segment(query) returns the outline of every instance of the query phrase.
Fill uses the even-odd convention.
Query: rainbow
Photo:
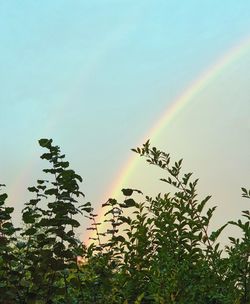
[[[172,121],[177,114],[184,109],[187,104],[192,101],[197,94],[203,90],[213,81],[230,65],[236,61],[250,50],[250,37],[241,41],[237,45],[232,48],[221,57],[211,66],[206,70],[196,79],[174,100],[172,102],[170,106],[168,106],[164,114],[158,119],[156,123],[151,130],[149,130],[143,138],[142,143],[146,142],[147,139],[156,139],[160,134],[163,128]],[[121,194],[121,190],[124,186],[129,177],[132,173],[135,167],[138,160],[138,155],[133,154],[121,169],[119,174],[114,182],[109,189],[104,197],[106,199],[111,197],[116,198]],[[104,218],[104,212],[102,209],[98,214],[97,222],[102,223]],[[88,239],[92,234],[86,236],[85,241],[86,243],[90,243]]]

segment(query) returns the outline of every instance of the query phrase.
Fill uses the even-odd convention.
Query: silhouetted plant
[[[160,168],[165,175],[161,180],[170,186],[169,192],[152,197],[144,196],[139,189],[121,189],[125,199],[121,201],[112,198],[102,205],[105,210],[105,220],[101,223],[96,221],[96,216],[90,202],[80,204],[83,194],[80,190],[79,184],[83,179],[72,170],[58,146],[54,146],[52,140],[40,139],[39,144],[48,151],[40,157],[50,162],[50,167],[43,170],[47,178],[37,180],[37,185],[27,188],[34,197],[27,202],[22,212],[23,225],[22,229],[13,227],[11,219],[13,208],[6,206],[7,193],[0,194],[0,303],[109,303],[128,304],[133,303],[228,304],[250,304],[250,268],[249,264],[250,242],[250,214],[248,210],[242,212],[242,218],[225,224],[215,231],[210,232],[210,223],[216,208],[208,206],[210,195],[200,200],[197,194],[198,180],[192,178],[192,173],[181,174],[182,160],[172,163],[169,154],[150,146],[149,140],[140,148],[132,149],[139,155],[146,158],[147,162]],[[74,217],[80,214],[88,218],[92,223],[89,229],[95,232],[96,236],[91,236],[92,244],[86,246],[76,236],[76,229],[81,225]],[[234,225],[242,231],[242,238],[229,237],[230,244],[223,249],[217,238],[228,225]],[[242,187],[243,197],[250,198],[250,192]],[[107,229],[104,233],[99,229],[99,225],[106,225]]]

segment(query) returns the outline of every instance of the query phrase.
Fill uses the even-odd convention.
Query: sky
[[[154,146],[171,153],[173,160],[184,159],[184,170],[194,172],[194,176],[199,178],[199,192],[201,196],[213,194],[212,204],[219,206],[213,224],[217,226],[229,219],[236,219],[244,209],[249,209],[249,203],[241,197],[240,186],[250,187],[250,146],[249,142],[250,120],[250,97],[249,93],[250,69],[250,2],[241,0],[236,1],[196,0],[181,1],[159,0],[141,0],[41,1],[0,1],[0,79],[1,83],[0,98],[1,157],[0,168],[0,183],[6,183],[9,196],[8,204],[15,206],[15,223],[20,223],[20,212],[29,196],[26,189],[42,176],[41,170],[47,165],[39,157],[42,151],[37,142],[39,138],[53,138],[55,144],[59,145],[69,160],[73,169],[83,177],[82,189],[86,196],[86,201],[91,201],[97,213],[101,215],[100,206],[110,197],[119,197],[119,189],[126,187],[139,188],[147,195],[168,192],[170,188],[158,180],[166,173],[147,165],[145,161],[134,156],[130,149],[142,144],[149,137]],[[82,222],[82,237],[86,239],[85,228],[87,224]],[[193,93],[187,98],[190,89]]]

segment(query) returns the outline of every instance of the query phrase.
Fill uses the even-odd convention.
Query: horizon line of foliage
[[[96,223],[96,216],[90,202],[82,203],[84,196],[79,185],[82,181],[82,177],[72,170],[58,146],[54,145],[52,139],[40,139],[38,144],[47,151],[40,157],[49,162],[49,167],[43,170],[47,179],[39,179],[34,186],[27,188],[33,197],[25,204],[22,213],[22,227],[14,227],[11,215],[14,209],[6,205],[7,194],[2,192],[0,196],[0,304],[22,303],[33,304],[72,303],[87,304],[97,303],[137,304],[141,303],[178,304],[250,304],[250,210],[243,210],[241,219],[227,222],[215,231],[210,232],[210,223],[216,208],[207,205],[212,196],[208,196],[201,200],[197,196],[197,179],[193,179],[191,173],[181,174],[182,160],[172,163],[169,154],[151,146],[148,140],[141,148],[131,149],[149,162],[163,170],[165,176],[160,180],[169,185],[172,191],[152,197],[144,196],[139,189],[122,189],[124,200],[110,199],[101,206],[106,209],[104,223]],[[76,230],[81,224],[75,217],[80,215],[91,220],[91,225],[88,229],[94,231],[96,235],[88,247],[77,238]],[[222,247],[218,240],[219,235],[230,224],[241,230],[241,238],[228,237],[229,245]],[[249,199],[250,191],[242,187],[242,196]],[[109,228],[102,233],[99,226],[105,223]],[[0,188],[6,186],[1,183]]]

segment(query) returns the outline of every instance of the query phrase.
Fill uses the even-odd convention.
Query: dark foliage
[[[125,304],[136,303],[227,304],[250,304],[250,210],[243,211],[241,219],[230,221],[215,231],[210,232],[210,222],[216,207],[208,207],[210,196],[200,200],[197,195],[197,180],[193,179],[191,173],[181,174],[182,160],[172,163],[168,154],[150,145],[149,140],[140,148],[132,149],[149,163],[157,166],[164,171],[166,177],[161,180],[169,185],[174,190],[156,197],[144,197],[141,191],[134,189],[122,189],[124,201],[110,199],[102,205],[106,210],[104,223],[107,229],[104,233],[98,228],[102,223],[96,222],[96,217],[90,203],[81,203],[84,196],[79,187],[82,179],[69,165],[58,146],[54,146],[52,140],[41,139],[38,144],[47,151],[41,157],[49,162],[49,168],[43,170],[48,177],[37,181],[36,185],[28,188],[33,196],[26,204],[22,212],[23,227],[15,228],[10,217],[14,209],[6,205],[7,193],[0,194],[0,303],[26,303],[30,304],[75,303],[121,303]],[[86,246],[76,236],[76,229],[81,225],[75,217],[80,214],[92,221],[90,229],[94,234],[92,245]],[[228,225],[234,225],[242,231],[242,238],[229,237],[229,245],[223,249],[217,239]],[[243,197],[250,199],[250,191],[242,187]]]

